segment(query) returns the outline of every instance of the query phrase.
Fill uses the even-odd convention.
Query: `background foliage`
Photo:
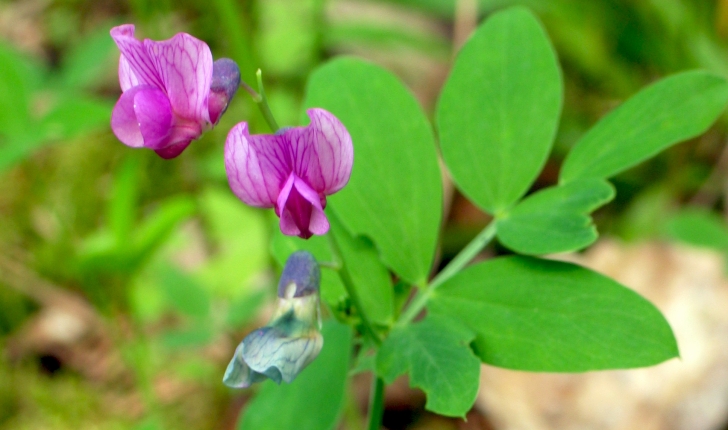
[[[425,282],[430,261],[447,262],[491,217],[477,208],[493,213],[526,193],[568,182],[582,173],[561,166],[567,153],[598,119],[649,83],[676,72],[700,67],[728,78],[728,5],[721,1],[654,1],[600,0],[591,2],[480,0],[477,17],[458,10],[450,0],[347,1],[337,0],[155,1],[0,1],[0,343],[4,356],[0,363],[0,429],[73,428],[163,429],[168,428],[234,428],[242,398],[220,385],[221,374],[237,341],[264,316],[272,299],[275,274],[290,238],[279,238],[271,215],[243,206],[229,193],[222,163],[222,145],[227,129],[248,117],[254,132],[267,132],[266,125],[243,93],[237,97],[219,126],[170,163],[149,152],[131,151],[117,142],[108,127],[110,111],[119,92],[116,71],[118,53],[107,33],[111,25],[133,21],[147,38],[162,39],[184,30],[210,43],[214,56],[229,56],[239,63],[247,83],[258,66],[265,70],[271,104],[281,124],[299,124],[301,107],[318,103],[304,98],[306,81],[315,67],[336,54],[355,54],[392,71],[409,86],[370,101],[363,107],[386,118],[389,111],[408,111],[413,121],[376,131],[358,123],[351,132],[361,143],[415,133],[423,145],[435,139],[424,119],[449,120],[436,115],[436,99],[460,39],[452,37],[473,21],[512,3],[530,6],[543,22],[563,71],[564,100],[556,100],[544,86],[545,109],[564,103],[550,157],[540,150],[532,164],[546,166],[530,191],[517,183],[507,196],[482,196],[445,194],[444,242],[417,234],[416,225],[438,225],[439,199],[391,190],[410,199],[390,199],[383,211],[411,211],[416,221],[386,235],[418,245],[406,250],[414,257],[400,261],[396,242],[382,250],[386,263],[409,282]],[[664,236],[728,252],[724,218],[725,118],[701,137],[672,148],[637,168],[610,168],[598,177],[612,176],[617,200],[594,214],[600,232],[633,241]],[[404,185],[415,180],[437,185],[439,171],[415,147],[407,160],[391,160]],[[501,242],[512,250],[531,246],[507,239],[507,225],[530,224],[530,207],[554,198],[550,188],[520,203],[499,225]],[[369,258],[371,244],[341,237],[352,260],[361,262],[361,275],[382,270]],[[399,334],[415,361],[423,330],[448,324],[433,317]],[[597,180],[570,184],[603,190],[601,201],[577,201],[568,209],[588,211],[613,197],[613,190]],[[355,170],[350,193],[331,197],[332,208],[340,200],[366,198],[368,180]],[[479,336],[458,326],[442,328],[443,343],[458,346]],[[606,119],[581,145],[599,145],[614,132]],[[337,92],[340,85],[320,68],[309,85]],[[377,84],[391,78],[373,71],[355,83],[376,93]],[[381,275],[376,286],[401,302],[408,295]],[[359,420],[354,393],[345,395],[345,422]],[[376,322],[388,323],[393,310],[369,300]],[[359,365],[380,368],[393,379],[403,369],[388,367],[386,354],[373,363]],[[61,338],[45,328],[58,323],[74,328],[75,337]],[[389,180],[393,166],[381,165],[370,181]],[[459,406],[434,401],[433,409],[446,413]],[[370,232],[373,226],[363,223],[344,227],[357,232]],[[707,77],[689,91],[711,91]],[[325,288],[334,304],[341,285]],[[344,340],[351,336],[340,328],[328,327]],[[431,375],[412,375],[413,386]],[[307,391],[291,385],[290,397]],[[359,60],[338,59],[340,68]],[[331,311],[347,312],[347,302]]]

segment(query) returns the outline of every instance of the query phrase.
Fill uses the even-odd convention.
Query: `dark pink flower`
[[[111,124],[114,133],[120,141],[129,146],[150,148],[163,158],[172,158],[178,155],[194,140],[198,138],[218,121],[238,87],[240,80],[239,70],[232,60],[223,59],[213,62],[209,47],[203,42],[185,33],[179,33],[169,40],[157,42],[147,39],[141,41],[134,38],[134,25],[127,24],[113,28],[110,33],[121,52],[119,64],[119,77],[122,94],[113,110]]]
[[[314,234],[325,234],[329,228],[329,223],[324,213],[327,195],[333,194],[345,186],[349,179],[353,162],[353,148],[350,135],[342,123],[332,114],[322,109],[315,108],[307,111],[311,121],[309,126],[282,129],[274,135],[250,135],[246,123],[237,124],[228,135],[225,147],[225,166],[232,191],[244,202],[252,206],[267,208],[273,207],[280,218],[280,229],[285,234],[307,238]]]

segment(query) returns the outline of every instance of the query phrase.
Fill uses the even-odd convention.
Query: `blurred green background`
[[[269,132],[247,94],[240,92],[219,125],[171,162],[160,159],[152,151],[132,150],[118,142],[109,129],[110,112],[120,93],[117,76],[118,51],[107,33],[114,24],[135,23],[138,36],[164,40],[183,30],[209,43],[215,57],[231,57],[240,64],[244,80],[253,84],[255,70],[262,67],[272,108],[280,124],[297,125],[306,78],[313,68],[331,56],[347,54],[365,57],[394,71],[408,84],[430,116],[455,51],[475,25],[488,13],[511,4],[526,4],[538,13],[553,40],[565,72],[565,107],[555,149],[536,187],[554,184],[564,153],[597,119],[648,83],[676,71],[703,67],[728,77],[728,0],[607,0],[577,1],[449,0],[263,0],[251,1],[217,0],[25,0],[0,2],[0,354],[0,429],[233,429],[246,396],[223,387],[221,376],[238,340],[265,317],[265,304],[273,301],[276,270],[269,252],[270,237],[277,224],[273,214],[243,206],[228,189],[222,157],[225,134],[236,122],[249,121],[253,132]],[[722,217],[726,191],[726,118],[702,137],[675,147],[614,179],[619,199],[596,214],[600,232],[634,241],[670,235],[699,244],[728,251],[728,237]],[[446,261],[488,221],[485,216],[457,194],[448,203],[442,254]],[[698,207],[687,214],[677,212],[684,206]]]

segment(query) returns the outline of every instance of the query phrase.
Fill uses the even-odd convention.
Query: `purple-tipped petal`
[[[120,62],[120,82],[122,86],[122,90],[125,91],[131,86],[123,87],[134,82],[141,85],[151,85],[163,90],[164,89],[163,82],[158,72],[155,64],[149,53],[142,42],[134,38],[134,25],[128,24],[112,28],[110,34],[128,63],[128,69],[135,78],[135,81],[128,77],[130,75],[127,70],[122,70],[122,66],[126,69],[127,66]],[[122,80],[122,73],[124,73],[124,80]]]
[[[212,78],[208,103],[208,108],[211,122],[216,125],[220,118],[225,111],[240,86],[241,79],[239,67],[233,60],[226,58],[216,60],[213,64]]]
[[[119,140],[130,147],[146,147],[157,150],[167,144],[169,136],[172,130],[173,115],[169,101],[164,93],[157,88],[147,85],[139,85],[123,93],[114,108],[111,121],[112,130]]]
[[[326,233],[329,229],[329,223],[324,212],[319,195],[299,177],[292,173],[283,187],[277,201],[276,212],[280,217],[280,227],[282,232],[287,235],[294,235],[307,239],[314,234],[321,235]]]
[[[225,146],[225,166],[230,186],[235,195],[248,205],[267,208],[274,207],[284,182],[290,173],[286,160],[285,142],[281,137],[273,135],[265,135],[253,136],[249,135],[247,123],[238,123],[228,134]]]
[[[168,95],[174,112],[180,117],[209,125],[208,98],[212,76],[212,55],[207,44],[185,33],[179,33],[169,40],[157,42],[146,39],[144,45],[158,72],[164,89]]]
[[[334,115],[323,109],[315,108],[306,111],[312,121],[308,126],[290,129],[291,136],[292,152],[295,158],[293,171],[319,193],[328,195],[336,192],[343,188],[349,180],[353,163],[353,147],[351,137],[345,127]]]

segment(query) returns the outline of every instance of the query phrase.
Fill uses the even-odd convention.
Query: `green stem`
[[[326,236],[328,237],[331,249],[335,259],[339,264],[338,273],[353,305],[357,310],[363,325],[367,333],[371,339],[377,346],[381,345],[382,340],[374,329],[372,324],[364,310],[354,285],[353,281],[340,252],[340,248],[331,230]]]
[[[454,259],[450,261],[446,267],[440,272],[435,277],[424,290],[420,291],[399,319],[397,325],[405,325],[412,321],[424,308],[434,291],[438,287],[457,273],[477,255],[494,237],[496,233],[496,226],[495,222],[491,222],[464,248],[458,253]]]
[[[259,96],[254,98],[264,118],[273,132],[276,132],[280,129],[270,109],[265,92],[262,79],[262,71],[258,68],[256,75],[258,86],[259,92]]]
[[[380,378],[374,376],[370,396],[370,402],[368,430],[379,430],[381,426],[384,409],[384,381]]]

